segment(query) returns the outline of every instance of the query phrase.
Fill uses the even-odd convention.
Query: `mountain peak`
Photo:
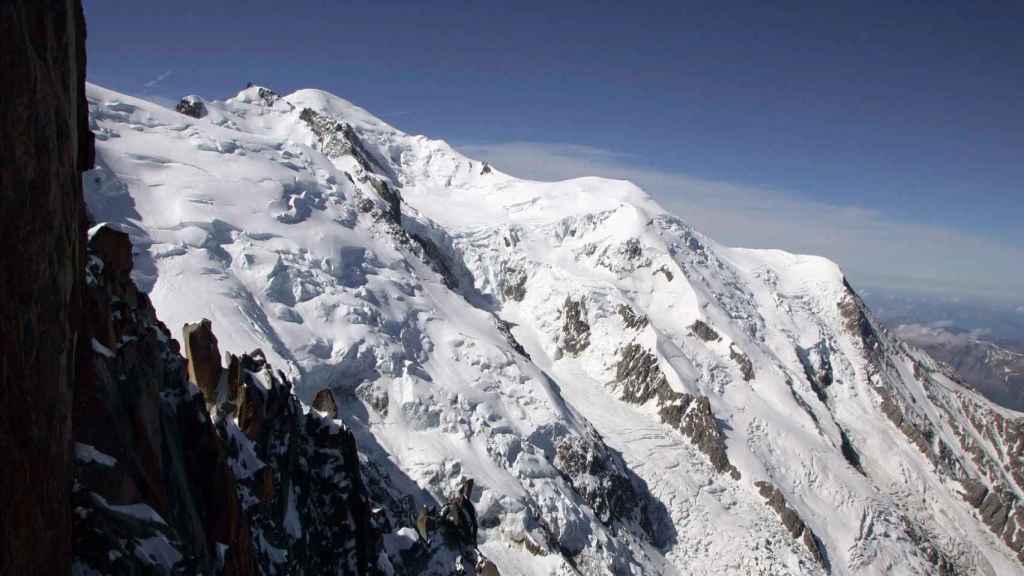
[[[136,246],[134,271],[163,319],[172,326],[212,319],[221,351],[263,350],[259,357],[285,372],[299,398],[326,408],[349,427],[363,455],[392,502],[410,502],[392,516],[417,518],[423,506],[471,502],[479,522],[478,547],[504,573],[711,573],[846,574],[883,572],[898,564],[907,574],[1012,572],[1020,568],[1024,522],[1022,460],[1024,421],[949,379],[934,363],[881,328],[834,263],[821,257],[722,246],[663,209],[632,183],[595,177],[548,183],[519,179],[463,155],[442,141],[405,134],[341,98],[313,89],[284,95],[253,85],[225,102],[203,101],[209,114],[198,120],[96,87],[87,90],[98,143],[98,167],[85,175],[86,199],[95,218],[124,225]],[[385,541],[410,550],[409,527],[392,526]]]

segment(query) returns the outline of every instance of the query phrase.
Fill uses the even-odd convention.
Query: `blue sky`
[[[441,138],[516,175],[546,179],[595,174],[634,179],[694,225],[726,243],[818,253],[837,259],[857,282],[871,287],[927,290],[1024,302],[1024,35],[1024,7],[977,7],[974,2],[895,7],[895,3],[810,3],[780,7],[756,3],[709,7],[684,3],[554,2],[233,2],[185,3],[85,0],[89,32],[89,80],[113,89],[168,102],[190,93],[225,99],[250,81],[285,92],[304,87],[319,87],[351,100],[407,132]]]

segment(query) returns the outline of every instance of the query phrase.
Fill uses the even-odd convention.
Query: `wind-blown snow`
[[[84,176],[92,218],[120,224],[136,243],[135,275],[172,331],[203,316],[212,320],[222,351],[261,349],[296,382],[297,393],[307,402],[325,386],[339,393],[342,416],[369,457],[419,489],[414,499],[443,498],[463,474],[476,479],[481,550],[506,574],[601,573],[696,574],[935,573],[928,546],[973,573],[1011,574],[1021,566],[960,497],[960,487],[887,418],[881,408],[888,385],[917,405],[953,458],[975,471],[949,407],[963,401],[1014,419],[937,373],[922,382],[916,370],[930,360],[881,334],[885,357],[881,373],[840,306],[854,298],[836,264],[822,258],[724,247],[695,231],[629,182],[587,177],[556,183],[520,180],[457,153],[444,142],[402,133],[345,100],[314,89],[281,96],[255,86],[224,102],[205,101],[208,114],[199,120],[91,84],[87,90],[98,155],[97,168]],[[718,472],[697,442],[661,420],[658,404],[624,402],[617,371],[622,352],[630,343],[650,352],[672,392],[707,398],[740,479]],[[558,454],[560,444],[605,443],[622,465],[647,518],[601,518]],[[827,551],[823,564],[789,533],[754,483],[773,484]],[[388,193],[401,192],[401,217],[395,220]],[[568,302],[578,306],[579,320],[567,334]],[[387,536],[389,547],[405,547],[408,533]],[[849,444],[859,457],[859,470],[841,448]],[[984,439],[996,462],[1009,458]],[[812,382],[828,365],[831,383]],[[698,323],[711,327],[713,337],[701,337]]]

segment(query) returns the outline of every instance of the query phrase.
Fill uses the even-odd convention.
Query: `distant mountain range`
[[[881,321],[892,328],[901,339],[926,351],[934,358],[948,365],[953,375],[999,404],[1018,410],[1024,410],[1024,307],[1010,303],[999,303],[977,299],[941,297],[871,290],[864,297]]]
[[[922,348],[934,358],[949,365],[958,379],[972,386],[992,400],[1004,406],[1018,410],[1024,410],[1024,342],[1003,342],[999,344],[992,342],[986,333],[957,331],[946,327],[914,324],[900,324],[894,329],[894,333],[904,341]]]

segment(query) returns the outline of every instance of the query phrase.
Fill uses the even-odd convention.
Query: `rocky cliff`
[[[389,548],[382,537],[384,529],[400,530],[413,519],[380,514],[381,506],[399,510],[394,491],[377,490],[375,502],[362,482],[362,465],[353,434],[336,419],[330,392],[320,397],[319,412],[300,404],[284,374],[273,371],[260,352],[222,357],[208,320],[185,326],[182,335],[187,357],[132,279],[135,255],[129,235],[108,224],[89,225],[82,195],[82,172],[94,164],[94,145],[85,98],[84,17],[79,2],[13,2],[0,5],[0,65],[7,75],[1,117],[0,168],[0,241],[9,248],[0,271],[0,418],[0,574],[390,574],[407,558],[449,573],[458,566],[466,574],[494,567],[474,551],[475,540],[446,541],[430,531]]]
[[[7,247],[0,270],[0,450],[0,574],[67,574],[70,568],[71,520],[70,491],[72,390],[75,382],[76,350],[82,346],[79,324],[85,213],[82,197],[80,172],[92,166],[93,150],[85,100],[85,30],[81,4],[75,0],[56,1],[12,0],[0,4],[0,66],[4,79],[0,109],[0,195],[0,245]]]
[[[86,328],[91,334],[90,349],[76,393],[75,416],[74,548],[76,567],[111,574],[157,573],[278,574],[370,574],[378,571],[379,531],[373,523],[352,433],[317,412],[303,410],[286,379],[272,370],[259,351],[239,357],[228,354],[225,368],[209,320],[184,326],[182,335],[187,357],[181,358],[178,344],[157,317],[147,297],[131,282],[132,248],[128,235],[102,223],[89,230],[85,299]]]

